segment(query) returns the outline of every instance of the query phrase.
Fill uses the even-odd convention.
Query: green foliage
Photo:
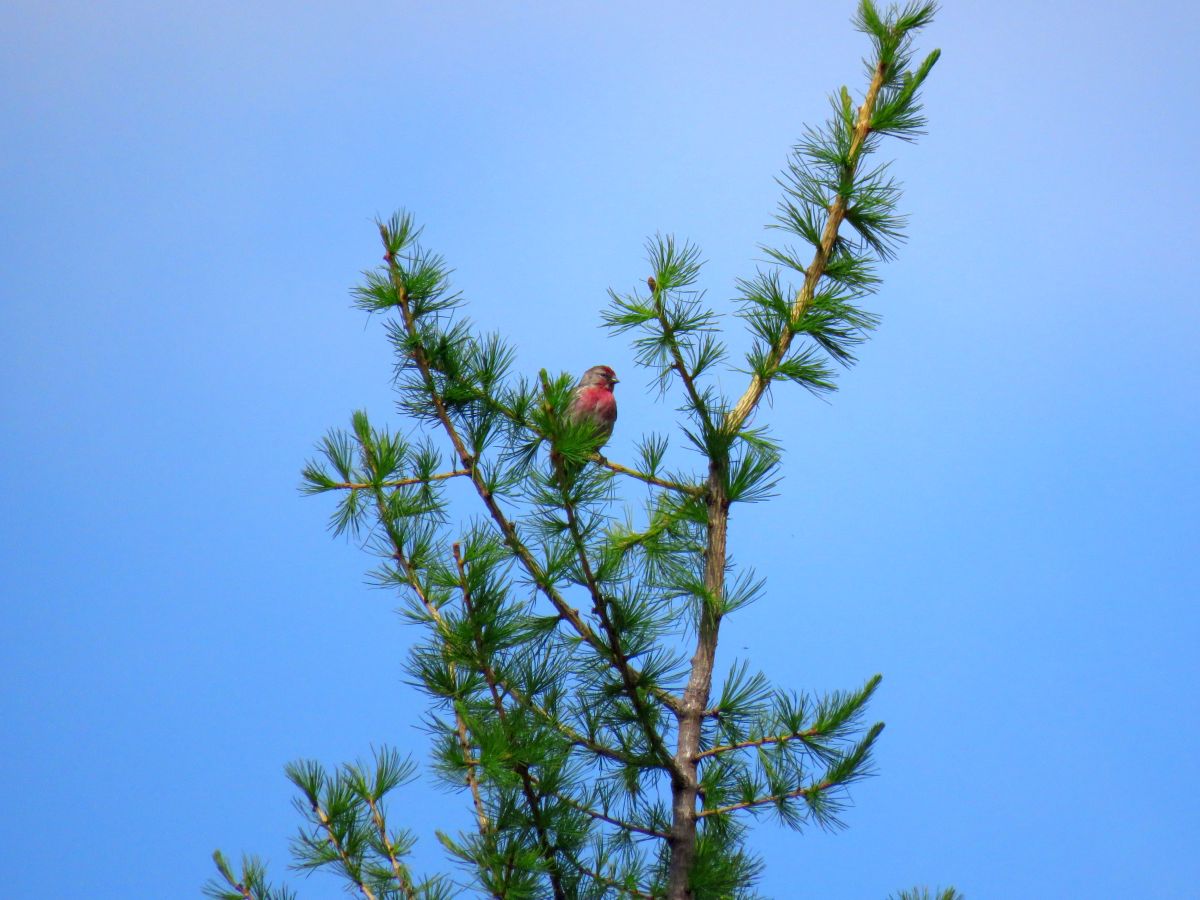
[[[416,775],[416,766],[383,749],[369,762],[329,770],[310,760],[287,767],[305,824],[293,843],[294,869],[331,872],[364,897],[442,897],[465,886],[491,897],[752,897],[762,866],[748,840],[750,823],[765,814],[792,829],[840,827],[850,785],[872,774],[871,752],[883,726],[864,721],[879,675],[857,690],[815,696],[776,688],[742,661],[715,686],[713,674],[721,621],[768,594],[764,579],[729,561],[725,541],[730,507],[775,496],[782,451],[764,424],[747,425],[770,384],[788,381],[823,394],[879,320],[860,304],[879,285],[875,264],[890,257],[902,237],[898,187],[884,165],[864,166],[884,133],[910,139],[922,125],[917,92],[937,54],[911,69],[911,34],[932,18],[929,2],[883,13],[863,1],[856,22],[874,44],[865,99],[856,107],[845,87],[834,99],[831,120],[799,142],[780,181],[784,193],[775,225],[794,242],[766,248],[771,264],[738,283],[741,313],[753,343],[744,363],[751,384],[737,402],[720,394],[711,376],[729,370],[722,320],[700,291],[701,253],[695,246],[661,234],[648,242],[646,292],[612,293],[602,322],[614,334],[631,335],[637,362],[680,416],[677,434],[643,436],[635,469],[602,458],[595,425],[570,417],[574,374],[515,374],[513,348],[497,335],[478,333],[463,313],[443,259],[423,247],[413,217],[403,212],[378,225],[385,258],[354,293],[356,307],[382,317],[395,354],[394,384],[407,425],[393,432],[355,411],[348,429],[330,430],[302,471],[302,492],[337,496],[329,527],[359,538],[379,560],[371,579],[403,596],[403,613],[421,632],[406,671],[426,697],[432,775],[474,808],[475,828],[438,837],[458,869],[458,878],[416,878],[405,863],[415,836],[388,825],[387,797]],[[220,855],[210,897],[282,898],[251,859],[236,878]],[[668,469],[672,437],[682,438],[700,471]],[[469,495],[473,517],[456,506]],[[633,483],[639,506],[622,493]]]
[[[890,897],[889,900],[965,900],[965,896],[953,888],[939,889],[932,893],[926,887],[920,887],[909,890],[904,890]]]
[[[213,859],[220,878],[210,879],[203,887],[203,895],[218,900],[295,900],[295,894],[286,888],[275,889],[266,879],[266,868],[258,857],[243,857],[240,873],[236,877],[221,851],[217,850],[213,854]]]
[[[307,823],[293,841],[294,868],[300,871],[330,870],[362,892],[378,898],[438,898],[450,896],[449,888],[440,877],[415,884],[405,861],[416,839],[405,829],[394,830],[387,826],[385,803],[388,793],[415,778],[416,766],[391,749],[378,750],[370,765],[346,764],[331,774],[315,761],[298,761],[287,766],[287,776],[300,792],[294,804]]]

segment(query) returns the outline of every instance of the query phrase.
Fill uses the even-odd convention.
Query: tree
[[[736,287],[752,346],[741,366],[749,383],[736,401],[719,394],[708,378],[717,367],[730,368],[720,318],[695,289],[702,268],[698,248],[666,236],[649,240],[647,290],[612,294],[602,322],[613,334],[632,334],[637,360],[681,414],[677,434],[644,436],[635,466],[603,457],[603,428],[571,413],[573,375],[526,377],[513,372],[514,351],[497,335],[479,334],[466,319],[442,258],[421,246],[413,218],[404,212],[378,224],[385,260],[354,293],[359,309],[386,315],[402,411],[422,426],[422,438],[412,442],[356,411],[348,431],[332,430],[303,474],[305,493],[338,495],[332,530],[363,536],[380,561],[373,579],[401,592],[407,616],[423,633],[407,664],[427,698],[435,775],[471,798],[475,831],[438,837],[460,867],[459,885],[447,877],[416,878],[404,861],[413,836],[390,828],[385,800],[417,770],[391,749],[331,772],[311,761],[287,767],[306,823],[293,845],[298,870],[333,869],[363,898],[449,897],[465,884],[488,897],[749,897],[762,866],[747,840],[749,821],[767,812],[789,827],[836,826],[849,786],[871,772],[871,752],[883,724],[864,725],[865,708],[880,679],[821,697],[776,688],[742,662],[717,680],[715,662],[722,620],[765,594],[765,582],[727,557],[730,507],[766,500],[776,485],[781,450],[757,413],[772,386],[784,382],[824,395],[878,320],[861,303],[880,284],[875,270],[902,239],[897,186],[885,164],[869,162],[887,135],[911,140],[924,125],[917,93],[939,54],[912,65],[912,36],[933,18],[935,3],[916,2],[884,12],[862,0],[855,23],[871,40],[865,95],[857,106],[843,87],[823,128],[805,133],[780,180],[783,194],[773,226],[784,240],[763,248],[770,261]],[[263,866],[250,858],[236,876],[218,851],[209,897],[265,899],[293,896],[267,884]],[[691,451],[699,470],[667,467],[672,437]],[[452,512],[452,500],[467,495],[481,518],[464,520]],[[634,516],[621,491],[631,485],[648,497]]]

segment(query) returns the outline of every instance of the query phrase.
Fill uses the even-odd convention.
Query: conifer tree
[[[615,335],[631,335],[638,363],[679,415],[674,433],[644,436],[636,459],[619,462],[603,456],[604,428],[571,412],[575,374],[517,373],[511,344],[473,328],[449,282],[447,262],[420,243],[420,230],[407,212],[378,223],[384,262],[354,292],[357,307],[385,317],[401,411],[421,427],[389,428],[356,411],[347,430],[332,430],[302,474],[305,493],[335,495],[332,529],[362,537],[378,559],[373,580],[400,593],[407,618],[421,633],[406,668],[427,697],[433,773],[471,805],[473,829],[438,835],[454,864],[446,875],[417,876],[405,861],[415,837],[394,824],[387,800],[418,772],[391,748],[331,771],[312,761],[288,766],[304,824],[294,843],[295,869],[336,871],[354,894],[373,900],[471,895],[498,898],[751,898],[763,865],[749,841],[750,825],[767,812],[787,827],[837,826],[850,786],[867,775],[882,724],[866,724],[864,711],[881,678],[819,697],[773,685],[743,662],[720,674],[714,666],[723,620],[769,592],[762,579],[728,559],[727,534],[731,507],[766,500],[776,486],[780,452],[762,402],[775,385],[826,394],[878,320],[862,303],[878,286],[877,266],[903,240],[898,185],[875,155],[889,135],[911,141],[924,126],[918,92],[939,53],[913,64],[912,36],[933,18],[935,3],[918,1],[884,11],[862,0],[854,23],[870,40],[865,92],[857,103],[843,86],[822,129],[808,129],[788,159],[766,264],[737,284],[740,317],[752,340],[744,360],[729,360],[720,316],[702,301],[700,250],[665,236],[649,241],[646,289],[612,294],[602,324]],[[237,874],[219,852],[207,895],[230,900],[283,900],[295,894],[269,884],[263,865],[248,857]],[[710,378],[715,371],[746,373],[741,396],[724,397]],[[672,440],[694,465],[667,465]]]

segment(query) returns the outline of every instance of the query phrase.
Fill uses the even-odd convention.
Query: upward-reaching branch
[[[914,110],[915,91],[936,59],[935,54],[915,73],[898,74],[907,61],[908,33],[931,19],[935,4],[915,4],[882,18],[870,0],[862,0],[858,25],[875,39],[876,53],[866,94],[851,124],[849,95],[843,88],[840,116],[833,124],[833,139],[811,151],[821,165],[836,169],[834,177],[819,181],[806,170],[792,169],[797,181],[793,191],[808,208],[792,216],[795,230],[815,244],[812,261],[801,269],[805,279],[786,310],[779,310],[776,281],[770,276],[760,280],[764,289],[750,292],[758,334],[770,344],[764,353],[752,355],[751,381],[739,401],[725,414],[720,428],[724,440],[705,439],[709,459],[703,599],[696,628],[697,637],[688,680],[680,705],[676,761],[683,775],[673,783],[671,845],[667,891],[669,900],[686,900],[692,895],[691,880],[696,861],[699,818],[822,793],[824,784],[778,791],[701,812],[696,809],[699,792],[698,764],[704,716],[710,694],[725,591],[730,473],[729,442],[739,435],[773,380],[781,376],[824,389],[829,383],[822,370],[805,357],[787,364],[792,341],[801,329],[842,242],[838,232],[849,215],[865,243],[882,256],[897,232],[890,206],[896,192],[891,184],[879,184],[877,172],[860,187],[860,162],[867,148],[881,97],[890,84],[893,88],[883,130],[914,131],[920,121]],[[855,338],[838,321],[860,331],[870,320],[833,295],[826,300],[834,312],[820,325],[812,325],[812,337],[842,363],[852,358],[844,346]],[[693,407],[704,409],[665,319],[659,316],[662,342],[670,348],[670,364],[681,376]],[[870,281],[865,264],[850,257],[839,276],[860,290]],[[833,193],[818,237],[810,214],[827,189]],[[855,752],[858,762],[864,765],[878,725]],[[628,328],[639,312],[627,303],[620,324]],[[775,252],[776,259],[800,268],[788,253]],[[856,767],[843,764],[837,773],[852,775]],[[850,206],[857,190],[861,209]],[[658,288],[650,282],[657,302]]]
[[[821,235],[820,243],[804,273],[804,281],[791,306],[790,315],[792,322],[800,322],[814,297],[818,283],[825,274],[827,265],[837,242],[840,228],[846,216],[848,198],[842,193],[838,193],[831,204]],[[859,109],[845,169],[846,183],[852,183],[857,171],[864,142],[869,134],[872,114],[887,75],[886,62],[878,59],[865,97]],[[754,372],[747,388],[739,400],[727,414],[723,424],[727,433],[735,433],[740,430],[760,402],[771,381],[771,376]],[[797,331],[790,327],[785,327],[766,360],[765,369],[773,373],[785,358]]]

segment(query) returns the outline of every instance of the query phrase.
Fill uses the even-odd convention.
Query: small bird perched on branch
[[[597,450],[606,443],[611,435],[617,418],[617,407],[613,389],[618,380],[613,369],[605,364],[588,368],[574,389],[573,395],[567,414],[571,421],[575,423],[589,422],[595,425],[598,435],[603,438],[597,446]]]

